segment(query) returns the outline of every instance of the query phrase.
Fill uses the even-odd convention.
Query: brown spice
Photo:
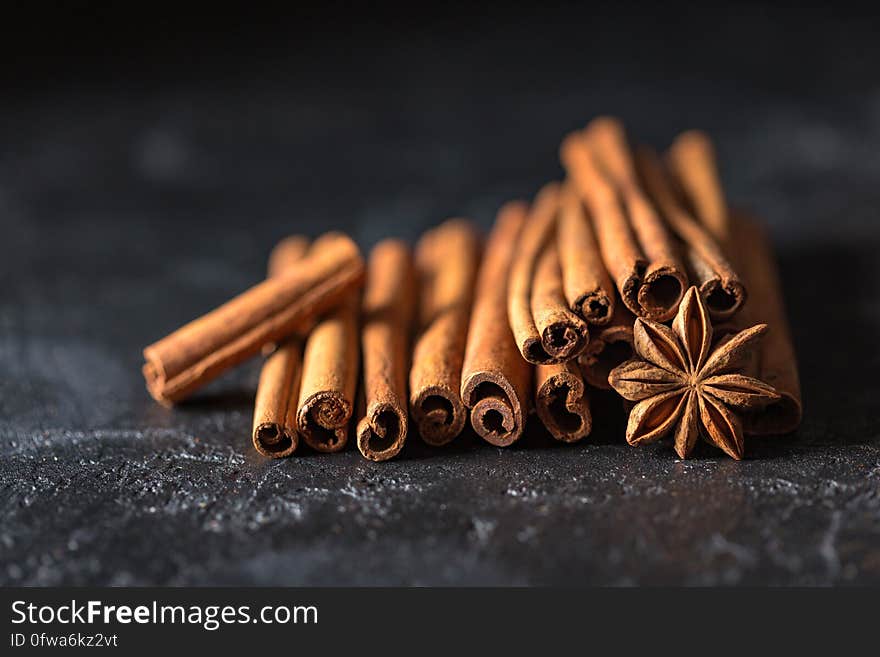
[[[788,433],[797,429],[802,419],[802,402],[797,361],[784,305],[780,280],[770,242],[766,232],[759,223],[739,211],[731,215],[730,232],[733,242],[742,245],[738,255],[738,264],[751,293],[738,319],[742,322],[767,322],[768,330],[760,349],[757,364],[760,378],[775,388],[781,397],[777,401],[744,418],[746,434],[771,435]]]
[[[261,370],[256,394],[252,433],[252,439],[255,449],[264,456],[279,458],[288,456],[294,452],[299,444],[294,404],[299,386],[302,360],[302,341],[293,336],[269,354]],[[308,249],[308,240],[301,236],[291,236],[279,242],[269,256],[268,277],[278,276],[301,260]]]
[[[357,293],[349,295],[337,308],[320,320],[310,334],[305,345],[302,380],[296,412],[298,429],[307,444],[318,452],[337,452],[347,444],[349,423],[353,410],[357,381],[359,354],[358,315],[360,298]]]
[[[720,244],[725,247],[730,239],[730,222],[728,216],[728,208],[724,195],[717,166],[714,147],[708,135],[700,131],[692,130],[679,135],[668,150],[667,159],[672,170],[685,195],[690,202],[694,213]]]
[[[728,319],[738,312],[746,298],[746,292],[739,276],[722,252],[714,237],[690,212],[678,199],[672,183],[655,151],[647,147],[643,147],[638,150],[636,157],[637,168],[643,184],[671,227],[684,242],[691,272],[714,320]]]
[[[611,321],[615,307],[615,289],[603,263],[592,225],[592,219],[586,215],[581,198],[570,184],[563,188],[557,230],[557,242],[565,296],[571,309],[592,325],[603,325]]]
[[[651,234],[661,232],[646,211],[630,217],[623,206],[616,187],[599,166],[584,132],[576,132],[565,137],[560,150],[560,156],[569,176],[591,215],[603,261],[626,306],[637,315],[657,319],[669,319],[681,297],[682,286],[677,267],[671,270],[666,259],[651,262],[639,242],[643,242],[652,254],[667,240],[655,241]],[[639,231],[635,232],[631,221],[639,224]]]
[[[510,268],[508,288],[508,314],[514,338],[521,354],[528,362],[545,364],[563,362],[578,356],[588,342],[588,330],[585,321],[570,310],[562,289],[562,277],[555,240],[556,217],[559,209],[559,184],[552,183],[545,186],[537,195],[520,235]]]
[[[666,157],[697,219],[711,232],[734,261],[749,292],[749,297],[734,322],[735,327],[766,321],[768,330],[751,367],[757,376],[773,386],[781,397],[774,403],[745,417],[745,433],[761,435],[790,433],[799,426],[802,416],[802,403],[797,362],[784,305],[781,286],[770,241],[760,224],[742,213],[730,213],[718,172],[714,148],[708,136],[700,131],[689,131],[677,137]]]
[[[521,436],[529,403],[531,366],[522,359],[513,337],[507,315],[507,285],[513,253],[527,213],[527,206],[521,202],[511,202],[501,208],[487,243],[477,281],[462,371],[461,397],[466,406],[471,409],[471,423],[475,431],[488,442],[498,446],[509,446]]]
[[[364,391],[366,411],[357,428],[357,445],[363,456],[374,461],[385,461],[397,455],[404,445],[408,426],[406,378],[410,329],[415,307],[414,290],[414,269],[409,246],[400,240],[386,239],[375,246],[370,255],[366,287],[364,296],[362,338]]]
[[[419,333],[414,345],[412,367],[410,373],[410,410],[422,438],[426,443],[437,446],[447,444],[462,432],[468,414],[460,395],[462,366],[475,280],[480,258],[480,240],[475,226],[463,219],[452,219],[425,233],[417,244],[415,260],[419,283]]]
[[[608,377],[612,387],[628,401],[637,402],[630,412],[626,436],[628,443],[635,445],[653,442],[674,431],[675,450],[682,459],[688,456],[700,436],[736,460],[743,458],[744,445],[741,414],[756,410],[780,398],[771,385],[741,373],[748,351],[754,350],[767,328],[766,323],[750,327],[713,345],[713,330],[707,309],[696,287],[691,287],[685,295],[671,328],[639,317],[634,324],[634,342],[638,357],[614,369]]]
[[[630,308],[635,314],[659,321],[670,319],[675,313],[688,283],[684,265],[673,237],[643,192],[638,181],[631,152],[623,126],[618,120],[610,117],[601,117],[592,121],[587,127],[584,134],[593,155],[616,189],[629,217],[630,226],[647,263],[645,270],[640,272],[641,282],[636,297],[637,305],[630,300]]]
[[[222,373],[258,353],[265,344],[279,340],[307,328],[316,316],[332,307],[362,282],[364,273],[363,261],[357,247],[351,239],[341,234],[330,234],[324,239],[320,248],[312,248],[298,266],[258,284],[216,309],[144,349],[145,364],[143,371],[149,391],[157,401],[167,404],[179,401]]]
[[[616,367],[634,356],[633,337],[633,326],[635,317],[622,303],[618,303],[610,323],[592,331],[590,342],[579,360],[582,373],[588,384],[596,388],[611,390],[608,380],[608,375]]]
[[[579,441],[590,433],[592,426],[592,419],[584,382],[579,366],[573,360],[565,363],[546,365],[539,365],[535,368],[536,384],[535,405],[537,414],[544,425],[555,439],[570,443]]]

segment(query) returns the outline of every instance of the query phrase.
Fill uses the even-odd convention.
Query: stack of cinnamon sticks
[[[256,395],[252,441],[259,453],[277,458],[295,453],[301,441],[320,453],[343,450],[352,434],[363,457],[376,461],[388,460],[401,452],[411,428],[428,444],[442,447],[457,438],[469,420],[474,431],[492,445],[507,446],[519,440],[532,410],[556,440],[578,442],[591,432],[590,389],[610,390],[609,375],[638,351],[633,327],[660,326],[676,318],[692,285],[720,343],[748,325],[767,323],[766,337],[748,362],[749,372],[776,389],[772,402],[736,418],[749,434],[786,433],[796,429],[802,416],[798,374],[771,248],[758,223],[727,208],[710,140],[697,131],[680,134],[662,157],[648,147],[631,148],[621,122],[604,116],[564,138],[559,153],[568,178],[545,185],[531,203],[512,201],[503,206],[485,243],[471,221],[453,218],[425,233],[413,249],[400,240],[387,239],[374,246],[366,262],[352,239],[330,232],[311,242],[300,235],[284,239],[271,253],[266,280],[145,349],[144,375],[153,398],[167,406],[182,400],[225,371],[260,353],[265,355]]]

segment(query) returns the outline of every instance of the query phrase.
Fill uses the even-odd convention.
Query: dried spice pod
[[[769,327],[758,352],[757,364],[758,376],[776,389],[780,396],[778,400],[744,418],[745,433],[755,435],[772,435],[789,433],[797,429],[802,419],[802,402],[797,361],[784,305],[781,285],[774,256],[768,235],[759,223],[741,212],[732,212],[729,231],[733,242],[742,246],[738,253],[738,265],[750,290],[749,298],[737,319],[743,324],[765,322]]]
[[[350,238],[338,233],[326,235],[320,248],[312,247],[299,265],[258,284],[204,316],[189,323],[168,336],[144,349],[145,364],[143,370],[148,389],[156,400],[168,405],[181,400],[228,369],[259,353],[263,346],[309,328],[315,317],[334,306],[363,282],[364,264],[358,248]]]
[[[513,337],[507,315],[507,284],[512,260],[518,237],[526,218],[527,206],[521,202],[511,202],[501,208],[487,243],[478,275],[462,371],[461,397],[467,407],[471,409],[471,423],[476,433],[492,444],[499,446],[510,445],[520,438],[529,406],[531,367],[521,356]]]
[[[615,310],[615,289],[603,262],[592,224],[592,220],[586,213],[580,197],[570,183],[562,189],[557,229],[557,241],[564,293],[571,309],[592,325],[603,325],[610,322]]]
[[[508,286],[508,316],[515,341],[523,358],[531,363],[544,364],[563,362],[577,357],[583,350],[588,340],[588,330],[585,321],[570,310],[562,289],[562,277],[555,240],[556,217],[559,209],[559,185],[551,182],[538,193],[519,238],[510,267]]]
[[[647,147],[640,147],[636,155],[637,169],[642,183],[672,229],[684,241],[691,272],[713,319],[722,320],[730,318],[739,311],[746,298],[746,291],[739,276],[723,253],[720,246],[710,232],[698,221],[678,198],[674,186],[655,151]]]
[[[370,255],[362,309],[362,339],[365,415],[357,425],[357,445],[363,457],[375,461],[383,461],[395,457],[404,445],[408,428],[406,381],[410,329],[415,306],[413,261],[408,245],[397,239],[386,239],[376,245]]]
[[[279,458],[289,456],[297,449],[299,438],[295,415],[295,401],[299,386],[302,361],[302,340],[293,336],[269,354],[261,370],[256,394],[252,433],[252,439],[255,449],[264,456]],[[269,256],[268,277],[278,276],[301,260],[307,252],[309,244],[307,238],[300,236],[291,236],[279,242]]]
[[[592,428],[592,418],[583,377],[579,367],[573,360],[565,363],[546,365],[538,365],[535,369],[536,383],[535,406],[538,417],[554,438],[563,442],[577,442],[589,434]]]
[[[631,229],[646,263],[644,270],[639,272],[640,282],[634,301],[632,295],[624,300],[635,314],[658,321],[668,320],[674,315],[688,285],[688,280],[676,241],[645,195],[638,181],[632,156],[622,124],[616,119],[609,117],[601,117],[592,121],[584,131],[585,138],[593,156],[616,190],[625,209]]]
[[[347,442],[357,383],[359,355],[358,315],[360,299],[357,293],[350,295],[335,309],[321,319],[310,333],[305,345],[303,360],[302,378],[296,411],[298,429],[304,440],[310,447],[320,452],[335,452],[341,450]]]
[[[741,331],[717,344],[713,344],[713,329],[708,312],[696,286],[687,291],[671,327],[639,318],[634,323],[634,344],[638,356],[614,369],[609,376],[609,383],[627,401],[636,402],[629,414],[626,438],[631,445],[651,443],[673,432],[675,450],[681,458],[687,458],[700,436],[736,460],[741,460],[744,450],[742,417],[778,400],[779,394],[767,383],[741,373],[749,351],[754,350],[767,328],[767,324],[759,324]]]
[[[425,233],[417,244],[415,260],[419,283],[418,335],[414,343],[412,367],[410,373],[410,412],[425,443],[437,446],[447,444],[461,433],[467,419],[467,411],[460,394],[462,367],[474,287],[480,256],[480,239],[475,226],[464,219],[452,219]]]
[[[610,390],[611,386],[608,381],[608,376],[611,371],[634,355],[633,336],[633,327],[636,317],[622,304],[618,303],[611,321],[606,325],[592,331],[589,345],[579,360],[581,371],[588,384],[596,388]]]
[[[699,130],[691,130],[680,134],[669,148],[666,158],[672,171],[695,214],[723,248],[729,243],[731,235],[727,204],[718,172],[714,147],[708,135]]]

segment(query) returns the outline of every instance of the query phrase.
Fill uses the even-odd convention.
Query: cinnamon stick
[[[310,447],[320,452],[337,452],[347,445],[349,422],[353,412],[359,362],[358,323],[359,294],[354,293],[349,295],[339,306],[319,321],[310,333],[305,345],[302,379],[296,412],[298,431]]]
[[[267,358],[262,367],[256,394],[252,434],[252,439],[255,449],[261,454],[268,457],[279,458],[292,454],[298,446],[298,435],[294,404],[299,386],[302,360],[302,343],[300,339],[293,337],[280,345]],[[291,236],[279,242],[269,256],[268,277],[277,276],[300,261],[308,249],[308,240],[301,236]]]
[[[729,243],[731,235],[727,203],[725,199],[716,161],[715,149],[708,135],[697,129],[681,133],[674,141],[667,152],[667,161],[685,195],[691,203],[694,213],[702,222],[706,228],[723,247]]]
[[[461,396],[466,406],[471,409],[471,423],[475,431],[488,442],[498,446],[507,446],[518,440],[522,433],[529,402],[531,367],[521,356],[514,340],[507,314],[507,289],[511,263],[519,234],[526,219],[527,207],[523,202],[511,202],[501,208],[487,243],[478,275],[462,371]]]
[[[674,239],[640,187],[624,129],[619,121],[610,117],[601,117],[592,121],[585,130],[585,138],[594,157],[616,190],[628,216],[633,235],[647,265],[639,274],[640,282],[635,298],[630,295],[628,306],[635,314],[660,321],[668,320],[674,315],[688,285],[688,279]],[[626,237],[625,233],[618,238]]]
[[[474,287],[480,254],[479,236],[474,226],[464,219],[452,219],[425,233],[417,244],[415,258],[420,288],[418,337],[415,342],[410,379],[410,410],[422,438],[426,443],[437,446],[447,444],[461,433],[467,418],[467,412],[460,395],[462,367]]]
[[[678,199],[672,183],[655,151],[647,147],[642,147],[637,151],[636,160],[639,176],[651,197],[675,233],[684,241],[691,271],[712,318],[718,320],[728,319],[737,313],[745,300],[746,291],[737,273],[727,259],[713,236],[690,212]]]
[[[802,416],[802,402],[797,362],[785,311],[781,286],[770,241],[761,225],[740,212],[733,216],[725,198],[711,141],[703,132],[689,131],[677,137],[667,155],[667,160],[695,216],[716,238],[734,261],[749,292],[749,296],[733,323],[739,328],[765,322],[768,326],[755,362],[749,364],[758,378],[773,386],[780,395],[779,400],[745,418],[743,427],[747,433],[760,435],[789,433],[799,426]]]
[[[145,364],[143,370],[148,389],[156,400],[169,405],[184,398],[225,371],[259,352],[264,344],[279,340],[307,327],[314,317],[334,306],[348,293],[362,283],[364,272],[363,261],[356,245],[343,234],[331,234],[324,239],[320,248],[312,248],[298,266],[258,284],[211,312],[189,323],[168,336],[144,349]]]
[[[590,433],[592,426],[592,419],[584,382],[580,369],[575,360],[560,364],[540,365],[536,366],[536,387],[535,404],[537,414],[544,425],[555,439],[570,443],[579,441]]]
[[[636,317],[622,304],[617,303],[614,315],[609,323],[592,332],[589,345],[579,360],[583,376],[587,383],[596,388],[610,390],[611,386],[608,381],[608,374],[616,367],[634,356],[633,335],[633,325]]]
[[[562,278],[555,238],[556,216],[559,209],[559,185],[551,182],[541,190],[536,198],[520,235],[510,268],[508,291],[508,313],[511,329],[522,357],[531,363],[544,364],[563,362],[578,356],[588,341],[587,324],[569,308],[562,289]]]
[[[362,344],[366,413],[357,426],[357,445],[363,456],[374,461],[384,461],[397,455],[404,445],[408,429],[406,379],[410,326],[415,305],[413,264],[409,247],[400,240],[386,239],[375,246],[370,255],[363,305]]]
[[[802,416],[802,402],[797,362],[784,305],[781,285],[773,252],[767,233],[759,223],[739,211],[731,216],[728,231],[733,241],[742,246],[738,251],[739,266],[750,291],[750,295],[737,319],[743,325],[766,323],[768,328],[760,346],[758,361],[759,378],[775,388],[781,399],[744,417],[744,431],[754,435],[772,435],[792,432],[799,426]]]
[[[611,321],[615,306],[615,289],[603,262],[592,224],[592,219],[586,215],[581,198],[570,183],[563,188],[557,230],[557,239],[564,292],[570,308],[590,324],[603,325]]]

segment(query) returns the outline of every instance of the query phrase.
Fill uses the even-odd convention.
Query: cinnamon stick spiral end
[[[592,428],[592,420],[583,380],[579,375],[578,367],[573,362],[561,365],[549,366],[538,366],[537,371],[538,381],[535,404],[537,414],[544,425],[555,439],[569,443],[577,442],[589,434]]]
[[[463,401],[471,410],[471,424],[476,433],[488,442],[499,447],[506,447],[517,441],[522,435],[525,418],[522,406],[515,391],[509,382],[502,376],[493,376],[493,372],[481,372],[474,375],[464,383],[462,393]]]
[[[584,354],[579,360],[583,376],[587,383],[596,388],[610,390],[611,386],[608,381],[608,376],[612,370],[626,361],[634,357],[635,353],[633,345],[633,333],[631,325],[615,325],[609,327],[592,340]]]
[[[277,423],[268,422],[258,425],[255,429],[253,435],[253,443],[256,450],[264,456],[272,458],[281,458],[286,457],[294,453],[298,445],[298,440],[296,432],[287,430]]]
[[[564,362],[575,358],[583,352],[589,340],[587,325],[579,321],[561,322],[549,323],[542,331],[542,343],[546,351],[551,357],[550,362]]]
[[[718,279],[713,279],[706,282],[700,289],[700,295],[704,300],[711,317],[715,320],[724,320],[733,317],[741,308],[746,301],[747,295],[744,285],[738,280],[724,282]]]
[[[782,435],[795,431],[800,424],[802,417],[802,404],[799,398],[790,392],[780,391],[780,398],[757,413],[746,417],[744,421],[746,433],[753,435]]]
[[[373,461],[384,461],[393,458],[401,451],[406,438],[408,423],[406,413],[400,408],[389,403],[375,403],[368,411],[367,415],[359,423],[357,429],[357,445],[359,450],[364,457]]]
[[[582,317],[586,321],[594,325],[603,325],[608,323],[611,319],[614,309],[613,300],[602,290],[598,290],[581,296],[576,299],[572,309]]]
[[[348,437],[348,425],[352,412],[352,404],[341,395],[332,391],[323,391],[313,395],[302,404],[297,413],[297,425],[304,441],[313,449],[319,452],[330,453],[340,451],[346,445]]]
[[[637,294],[638,308],[634,311],[638,316],[662,322],[671,319],[677,311],[688,285],[687,279],[681,271],[672,267],[662,267],[650,272],[645,275]]]
[[[176,400],[170,398],[163,394],[165,387],[165,377],[160,360],[152,357],[149,347],[142,352],[145,360],[142,370],[148,392],[152,396],[154,400],[166,407],[171,407]]]
[[[443,386],[430,386],[423,389],[413,396],[410,404],[412,416],[416,423],[420,435],[427,444],[434,446],[441,446],[449,443],[461,433],[467,417],[467,412],[458,394]]]

